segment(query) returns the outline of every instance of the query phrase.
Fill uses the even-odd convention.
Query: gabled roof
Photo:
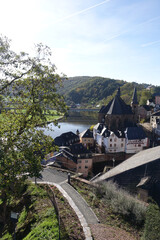
[[[97,123],[93,128],[99,131],[100,134],[103,128],[104,128],[104,124],[102,123]]]
[[[128,139],[129,140],[144,139],[146,138],[146,135],[142,127],[128,127],[126,130],[126,136]]]
[[[93,138],[93,132],[89,129],[86,130],[80,134],[80,137],[83,138]]]
[[[133,113],[130,106],[126,104],[125,103],[117,94],[110,103],[109,102],[110,107],[107,113],[109,115],[133,115]]]
[[[114,131],[114,134],[119,138],[125,138],[125,134],[124,131],[122,131],[116,130],[118,131]]]
[[[62,146],[69,145],[69,141],[74,140],[79,141],[79,136],[78,136],[72,132],[70,131],[65,133],[64,133],[59,136],[55,138],[53,143],[59,146]]]
[[[160,116],[160,109],[159,111],[152,113],[151,116]]]
[[[81,144],[75,144],[70,146],[71,153],[74,155],[74,154],[78,155],[76,154],[87,154],[91,152],[86,148],[80,143]]]
[[[105,137],[109,137],[111,133],[107,128],[103,128],[102,132],[101,133],[102,136]]]
[[[146,164],[160,159],[160,146],[156,147],[141,151],[123,162],[117,166],[106,173],[99,177],[94,181],[92,182],[97,182],[109,179],[110,178],[120,174],[127,171],[135,168]]]
[[[99,112],[100,113],[107,114],[107,112],[108,112],[110,107],[112,103],[112,99],[108,104],[107,106],[102,106]]]

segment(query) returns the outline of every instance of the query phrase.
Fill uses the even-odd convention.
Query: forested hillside
[[[133,82],[128,82],[121,80],[116,80],[108,78],[98,77],[93,77],[86,76],[82,77],[73,77],[68,79],[64,79],[63,84],[63,88],[60,89],[60,91],[65,97],[66,102],[70,106],[74,106],[77,104],[79,104],[84,107],[95,107],[100,105],[100,106],[108,103],[116,93],[116,92],[119,86],[121,90],[121,96],[124,101],[129,104],[130,104],[132,98],[134,87],[138,88],[137,89],[137,92],[139,104],[146,104],[146,100],[152,97],[154,93],[159,93],[160,95],[160,87],[156,87],[152,86],[153,87],[149,90],[146,88],[150,85],[148,84],[140,84]]]

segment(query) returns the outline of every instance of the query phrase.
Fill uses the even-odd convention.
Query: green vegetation
[[[128,193],[123,190],[118,188],[115,184],[109,183],[101,184],[96,187],[91,186],[81,182],[75,179],[72,179],[72,185],[84,198],[91,207],[97,216],[100,221],[100,223],[110,227],[117,228],[118,232],[118,228],[122,229],[129,233],[134,237],[139,240],[140,240],[143,232],[144,224],[145,219],[146,207],[144,203],[139,201]]]
[[[112,98],[115,94],[119,86],[121,89],[121,96],[124,101],[129,104],[130,104],[132,98],[134,87],[138,88],[137,89],[138,100],[141,105],[146,104],[147,99],[151,98],[154,93],[159,93],[160,95],[160,87],[157,87],[153,86],[150,91],[145,89],[150,85],[144,84],[138,84],[134,82],[130,83],[125,81],[120,80],[116,80],[108,78],[96,77],[89,77],[83,76],[85,77],[73,77],[68,79],[64,79],[63,82],[63,87],[59,91],[64,94],[66,102],[70,105],[81,104],[83,108],[84,107],[94,107],[94,108],[98,105],[103,106],[101,105],[106,105]]]
[[[59,230],[57,217],[54,209],[51,202],[48,198],[48,194],[42,187],[26,182],[21,190],[18,201],[17,199],[12,199],[12,203],[10,205],[8,209],[9,213],[13,211],[19,212],[19,217],[18,222],[16,226],[16,239],[26,239],[24,240],[31,239],[53,239],[57,240],[59,236]],[[13,239],[14,229],[14,224],[11,220],[8,213],[7,224],[4,226],[1,239]]]
[[[56,114],[52,120],[55,125],[57,125],[56,116],[60,116],[66,114],[67,108],[63,97],[57,91],[61,84],[61,78],[55,71],[55,66],[51,61],[51,52],[49,48],[41,44],[35,45],[35,53],[36,57],[31,57],[26,53],[22,52],[18,54],[11,50],[10,46],[10,42],[6,37],[0,36],[0,67],[1,71],[0,84],[0,105],[1,107],[0,126],[0,193],[1,205],[0,218],[4,225],[6,224],[7,214],[13,199],[18,199],[20,191],[23,186],[24,181],[28,176],[26,173],[31,177],[40,177],[40,171],[42,170],[41,161],[44,157],[44,155],[54,150],[52,144],[53,140],[51,137],[44,135],[43,131],[38,130],[36,126],[46,127],[48,120],[47,116],[53,115],[53,108]],[[14,105],[16,112],[11,109]]]
[[[155,203],[150,203],[147,209],[146,215],[146,219],[144,231],[143,240],[159,240],[160,238],[160,233],[159,229],[160,223],[160,210],[159,206]]]

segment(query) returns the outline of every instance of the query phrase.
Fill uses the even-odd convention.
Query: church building
[[[128,127],[133,127],[135,126],[137,122],[138,116],[137,111],[138,113],[138,109],[137,92],[135,87],[132,99],[131,106],[126,104],[122,99],[120,95],[120,88],[118,88],[117,93],[113,99],[109,102],[107,106],[102,106],[101,110],[100,108],[98,119],[99,123],[103,123],[107,126],[109,130],[114,131],[118,130],[123,131]]]

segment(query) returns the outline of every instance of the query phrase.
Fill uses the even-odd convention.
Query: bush
[[[114,212],[119,214],[126,218],[135,223],[135,221],[137,225],[143,225],[144,223],[145,218],[146,208],[145,204],[139,201],[134,197],[124,190],[119,188],[118,185],[112,182],[107,182],[98,186],[97,190],[96,190],[98,194],[102,196],[103,193],[103,198],[112,208]]]
[[[150,203],[147,209],[146,214],[146,218],[144,231],[143,240],[159,240],[160,238],[160,233],[159,229],[160,225],[160,209],[157,204],[153,203]]]

